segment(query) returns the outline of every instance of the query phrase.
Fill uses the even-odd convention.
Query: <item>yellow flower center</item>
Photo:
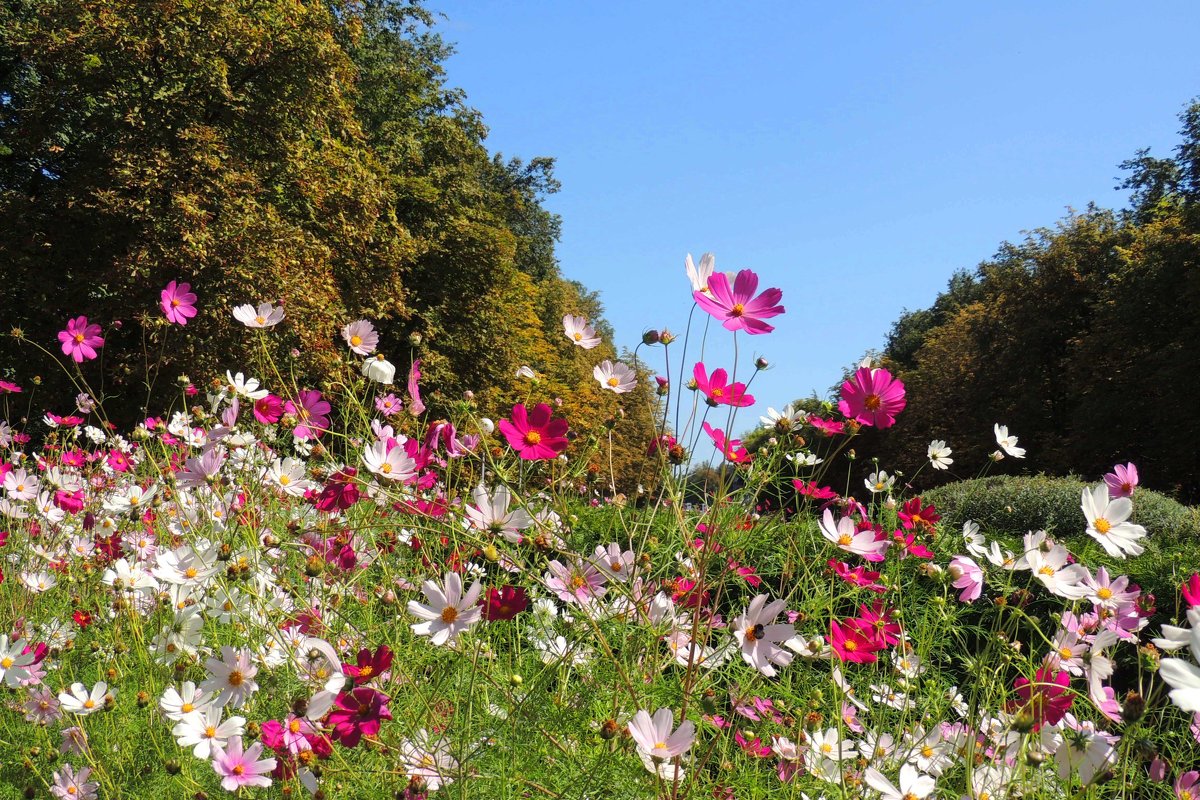
[[[264,325],[266,321],[265,317],[261,316],[256,316],[255,319],[256,323],[260,325]]]
[[[573,337],[576,342],[580,341],[584,338],[582,333],[578,332],[577,332],[573,334]]]
[[[1097,590],[1097,596],[1101,599],[1105,600],[1109,599],[1113,597],[1113,591],[1107,587],[1103,587]]]
[[[85,340],[84,334],[78,333],[73,336],[75,343],[81,343]]]
[[[931,758],[934,754],[932,747],[928,745],[926,745],[921,748],[921,755],[925,758]]]
[[[214,738],[216,735],[216,730],[215,726],[209,726],[205,727],[205,738]]]
[[[573,574],[569,582],[572,589],[579,589],[586,585],[586,581],[580,574]]]
[[[280,475],[279,479],[279,483],[284,486],[290,485],[291,479],[287,474],[284,475]]]
[[[538,431],[530,430],[524,436],[524,442],[528,445],[536,445],[540,443],[541,439],[541,435]]]
[[[232,771],[235,775],[242,776],[245,772],[245,766],[241,764],[238,764],[233,767]]]
[[[185,571],[185,576],[190,579],[196,577],[198,573],[196,567],[188,567]]]
[[[870,411],[877,411],[881,406],[881,397],[876,394],[869,394],[864,400],[864,407]]]
[[[171,307],[176,308],[182,304],[178,298],[172,298],[170,302]]]
[[[289,728],[290,732],[295,733],[299,733],[301,726],[299,719],[294,719],[289,722]]]
[[[730,310],[730,315],[734,317],[739,317],[743,315],[744,311],[744,305],[741,303],[735,303]]]
[[[607,385],[611,387],[615,387],[619,386],[621,380],[614,376],[607,379]]]
[[[838,543],[841,546],[848,546],[852,544],[853,540],[852,536],[849,534],[843,534],[839,536]]]
[[[354,335],[350,337],[350,342],[353,347],[357,347],[361,345],[363,341],[361,336]]]
[[[9,656],[5,656],[0,662],[0,668],[7,669],[13,666],[15,662],[13,658]]]
[[[827,743],[821,745],[821,749],[822,753],[828,754],[832,752],[833,749],[831,745]]]
[[[1066,659],[1070,659],[1073,655],[1072,650],[1068,647],[1064,647],[1066,646],[1060,648],[1058,652],[1061,658]]]
[[[1037,571],[1042,575],[1051,576],[1055,574],[1055,571],[1050,566],[1047,565],[1042,567]]]
[[[359,676],[364,678],[369,677],[373,674],[373,667],[369,665],[365,665],[359,669]]]
[[[95,707],[96,704],[95,701],[90,698],[83,703],[83,707],[87,709],[91,709]]]
[[[186,702],[181,705],[181,711],[184,713],[189,713],[193,711],[195,707],[192,703]]]
[[[458,609],[452,606],[448,606],[441,611],[441,621],[446,624],[451,624],[455,622],[459,614]]]
[[[843,644],[844,649],[851,652],[855,652],[858,648],[857,643],[852,640],[846,640]]]
[[[1094,528],[1101,534],[1107,534],[1111,529],[1112,525],[1106,518],[1100,517],[1094,521]]]
[[[380,467],[380,471],[385,474],[390,474],[392,471],[392,465],[389,463],[385,463]]]
[[[229,673],[227,681],[230,686],[237,687],[244,683],[245,677],[241,670],[234,670]]]

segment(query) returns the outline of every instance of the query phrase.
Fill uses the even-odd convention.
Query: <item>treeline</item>
[[[905,312],[892,328],[882,359],[907,385],[909,404],[894,428],[884,432],[868,432],[859,452],[879,453],[884,466],[918,465],[931,439],[944,439],[954,449],[952,475],[973,477],[994,449],[992,423],[1006,424],[1028,450],[1025,461],[1005,459],[993,471],[1030,471],[1098,477],[1118,462],[1135,461],[1144,484],[1194,502],[1200,498],[1200,315],[1200,101],[1183,111],[1181,141],[1170,158],[1156,158],[1145,149],[1122,165],[1125,175],[1120,187],[1132,190],[1130,207],[1117,211],[1092,207],[1061,220],[1054,228],[1037,230],[1020,243],[1003,245],[997,255],[971,272],[958,272],[929,308]],[[921,478],[944,483],[945,477],[926,469]]]
[[[516,401],[562,399],[561,410],[582,434],[606,435],[602,421],[623,404],[631,418],[618,428],[617,472],[628,472],[653,434],[647,395],[602,394],[591,377],[592,364],[616,356],[596,295],[560,275],[554,252],[560,222],[542,203],[557,187],[551,159],[505,160],[485,146],[486,126],[460,90],[447,86],[442,64],[451,52],[422,4],[397,0],[160,0],[15,0],[0,5],[0,319],[50,350],[68,318],[83,315],[105,326],[103,359],[82,366],[89,383],[104,387],[107,412],[123,422],[163,407],[182,372],[198,383],[248,364],[257,340],[229,317],[232,305],[267,300],[284,303],[289,322],[265,340],[275,361],[293,368],[299,384],[330,389],[347,357],[337,330],[358,317],[371,320],[382,333],[380,348],[404,373],[412,359],[421,358],[434,415],[471,389],[483,414],[499,415]],[[43,381],[35,407],[68,411],[75,387],[42,354],[7,334],[0,341],[0,377]],[[199,315],[184,328],[167,328],[156,310],[159,292],[170,280],[188,281],[199,296]],[[582,314],[597,322],[605,342],[586,353],[565,340],[560,321],[564,313]],[[515,375],[523,364],[542,375],[535,388]]]

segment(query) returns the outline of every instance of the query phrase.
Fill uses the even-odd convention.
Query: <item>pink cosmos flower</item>
[[[255,742],[243,751],[242,737],[236,736],[230,739],[224,748],[214,745],[212,762],[214,770],[222,779],[221,784],[224,789],[233,792],[244,786],[269,787],[272,782],[269,775],[275,768],[277,763],[274,757],[258,760],[264,749],[262,742]]]
[[[284,402],[278,397],[272,394],[267,395],[255,401],[253,407],[253,415],[257,421],[265,425],[273,424],[279,421],[284,412]]]
[[[187,324],[187,320],[196,316],[197,312],[195,305],[197,296],[190,291],[190,283],[178,283],[173,280],[161,291],[160,305],[164,314],[169,322],[183,326]]]
[[[858,531],[852,518],[844,517],[835,521],[832,509],[826,509],[818,527],[824,537],[845,551],[857,554],[869,561],[876,562],[883,561],[890,542],[872,527]]]
[[[320,391],[303,389],[299,391],[297,401],[288,401],[285,405],[286,413],[293,416],[298,420],[293,432],[293,436],[301,440],[318,438],[329,429],[330,421],[328,415],[331,410],[331,405],[323,399]]]
[[[754,396],[745,394],[746,384],[742,383],[727,384],[727,371],[721,367],[717,369],[709,376],[703,363],[696,363],[693,374],[697,387],[707,398],[706,402],[712,407],[716,407],[721,404],[739,407],[747,407],[754,404]]]
[[[849,584],[863,588],[873,592],[882,593],[886,591],[885,587],[877,582],[880,576],[880,572],[868,571],[864,565],[851,569],[848,564],[831,559],[828,564],[836,576]]]
[[[741,270],[736,276],[732,290],[729,284],[729,279],[724,273],[714,272],[708,279],[707,292],[693,291],[693,297],[700,307],[722,322],[726,329],[732,331],[743,330],[750,334],[768,334],[775,329],[762,320],[784,313],[785,309],[778,304],[783,294],[778,288],[765,289],[758,297],[754,297],[758,284],[758,277],[752,270]]]
[[[715,447],[724,455],[726,459],[735,463],[748,463],[752,458],[739,439],[727,440],[724,431],[720,429],[714,429],[709,423],[705,422],[703,428],[713,441]]]
[[[851,619],[841,623],[832,619],[830,633],[827,637],[830,645],[839,659],[846,662],[859,663],[874,663],[878,660],[874,653],[885,648],[885,644],[857,619]]]
[[[353,353],[358,355],[366,356],[372,353],[378,345],[379,336],[370,322],[363,320],[359,320],[345,326],[340,333]]]
[[[0,380],[0,394],[9,393],[20,393],[23,391],[20,386],[10,381]]]
[[[904,385],[884,369],[873,369],[860,366],[852,379],[844,382],[841,388],[841,398],[838,407],[842,414],[863,424],[880,428],[888,428],[894,424],[896,415],[904,409],[906,404]]]
[[[1132,462],[1124,465],[1116,465],[1111,473],[1105,474],[1104,479],[1109,488],[1109,493],[1112,498],[1130,497],[1139,482],[1138,470]]]
[[[552,418],[551,406],[543,403],[536,406],[530,413],[523,404],[517,404],[512,408],[511,420],[502,420],[497,424],[512,448],[517,451],[522,460],[552,460],[568,446],[566,435],[568,424],[564,418]]]
[[[420,367],[421,361],[416,359],[411,366],[407,382],[408,408],[409,412],[413,417],[418,416],[427,408],[420,397],[419,381],[421,377]]]
[[[1200,772],[1193,770],[1180,775],[1175,783],[1174,788],[1177,800],[1192,800],[1193,798],[1200,797]]]
[[[84,767],[77,771],[69,763],[65,763],[62,769],[53,773],[53,785],[49,788],[52,795],[63,800],[94,800],[97,796],[98,783],[88,779],[92,771],[90,767]]]
[[[827,436],[831,436],[845,433],[845,423],[841,421],[829,420],[815,416],[810,416],[807,421],[815,428],[823,434]]]
[[[1182,596],[1190,608],[1200,608],[1200,573],[1194,573],[1181,587]]]
[[[962,590],[959,596],[959,601],[968,603],[972,602],[980,597],[984,580],[982,569],[970,558],[966,556],[956,556],[950,562],[947,571],[952,580],[952,586]]]
[[[556,560],[550,561],[547,565],[548,571],[545,575],[544,582],[564,603],[573,603],[586,606],[592,604],[607,593],[605,586],[607,579],[604,573],[594,564],[577,557],[568,565]]]
[[[101,328],[98,324],[89,324],[87,317],[81,316],[68,321],[66,329],[58,333],[58,338],[61,343],[62,352],[79,363],[97,358],[96,349],[104,345],[104,339],[100,336]]]

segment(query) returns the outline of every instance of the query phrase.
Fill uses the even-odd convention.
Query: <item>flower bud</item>
[[[755,366],[757,370],[764,370],[768,368],[769,364],[768,360],[763,357],[758,357],[755,361]]]
[[[486,435],[489,435],[493,433],[495,429],[495,424],[490,418],[484,417],[479,420],[479,430]]]
[[[657,330],[649,329],[642,334],[642,342],[644,345],[651,346],[660,342],[661,336]]]

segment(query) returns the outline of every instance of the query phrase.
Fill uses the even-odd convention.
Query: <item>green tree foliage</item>
[[[1146,484],[1193,499],[1200,495],[1200,423],[1194,411],[1194,366],[1200,356],[1200,323],[1193,311],[1200,296],[1200,104],[1195,102],[1182,115],[1182,141],[1171,159],[1151,158],[1146,150],[1122,166],[1130,172],[1123,185],[1133,191],[1131,208],[1117,212],[1090,207],[1001,250],[972,274],[958,272],[930,309],[905,313],[893,327],[884,356],[908,387],[909,405],[893,430],[870,435],[886,464],[916,466],[931,438],[945,439],[955,451],[953,473],[966,477],[976,474],[993,448],[992,423],[1006,424],[1028,450],[1026,461],[1003,460],[996,468],[1099,476],[1118,461],[1135,460]]]
[[[551,158],[506,159],[487,150],[485,124],[460,91],[446,85],[442,64],[452,50],[432,28],[433,18],[420,4],[389,0],[163,0],[15,0],[0,7],[0,253],[4,282],[0,319],[50,350],[67,319],[82,314],[107,326],[103,360],[82,365],[89,383],[104,387],[106,410],[119,420],[162,407],[172,391],[171,378],[184,371],[197,381],[248,365],[257,340],[230,319],[231,305],[267,300],[285,303],[289,321],[266,338],[272,359],[293,371],[297,384],[328,388],[347,355],[336,332],[354,318],[369,318],[381,332],[381,350],[404,371],[410,359],[422,359],[435,415],[466,390],[476,392],[481,413],[500,416],[516,401],[562,400],[583,440],[604,434],[605,405],[590,375],[595,361],[614,356],[609,328],[603,347],[585,354],[564,339],[560,319],[567,312],[599,317],[597,298],[560,275],[554,252],[560,221],[542,203],[557,187]],[[0,344],[0,370],[45,375],[49,397],[72,397],[70,385],[29,345],[6,336]],[[171,279],[188,281],[199,296],[199,315],[184,328],[168,327],[157,310],[158,292]],[[616,469],[623,476],[654,432],[649,405],[615,429],[626,459]],[[547,376],[532,389],[515,377],[525,363]],[[147,376],[165,376],[148,392]]]

